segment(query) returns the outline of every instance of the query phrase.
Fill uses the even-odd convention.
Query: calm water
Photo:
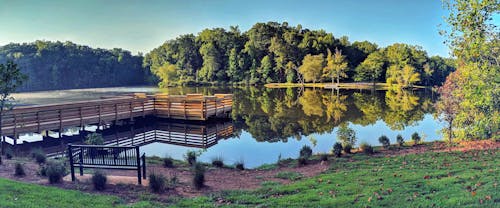
[[[432,117],[435,98],[429,91],[393,91],[347,90],[338,92],[319,89],[305,89],[291,88],[287,89],[245,88],[218,88],[214,87],[192,88],[173,88],[160,90],[152,87],[127,87],[125,88],[110,88],[54,91],[14,94],[19,105],[45,104],[57,102],[83,100],[105,96],[127,94],[134,92],[143,92],[152,93],[161,91],[173,94],[202,93],[206,95],[217,93],[234,93],[234,104],[231,119],[213,121],[205,123],[185,123],[177,121],[157,120],[140,121],[133,125],[122,125],[118,127],[100,127],[107,142],[135,137],[139,138],[145,134],[154,135],[163,142],[155,142],[141,146],[141,150],[149,156],[170,156],[180,160],[188,150],[200,151],[200,161],[210,162],[212,158],[222,156],[228,164],[243,160],[246,166],[252,168],[267,163],[274,163],[279,158],[296,158],[302,145],[310,145],[315,153],[328,152],[336,141],[336,130],[340,124],[345,123],[355,130],[359,143],[364,141],[378,146],[378,136],[387,135],[393,144],[397,134],[401,134],[407,141],[412,133],[417,132],[427,141],[440,139],[439,130],[442,124]],[[43,146],[50,153],[50,148],[63,147],[57,139],[48,138],[42,141],[42,134],[21,135],[25,146]],[[172,138],[165,132],[177,132],[181,131],[180,137],[199,137],[201,141],[207,140],[205,146],[195,145],[167,140]],[[78,127],[65,130],[64,142],[82,141]],[[203,129],[209,129],[212,133],[185,135],[186,129],[193,132]],[[94,131],[99,127],[87,126],[85,130]],[[216,138],[215,142],[204,138]],[[55,132],[49,135],[56,138]]]

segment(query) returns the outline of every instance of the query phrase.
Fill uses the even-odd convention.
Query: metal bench
[[[83,168],[112,169],[133,170],[137,170],[138,178],[138,183],[142,185],[142,178],[146,179],[146,172],[145,153],[140,157],[139,146],[115,146],[93,145],[76,145],[68,144],[68,156],[70,164],[72,181],[75,181],[75,167],[79,168],[81,177],[83,174]]]

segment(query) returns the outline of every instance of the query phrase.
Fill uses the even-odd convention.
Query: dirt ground
[[[274,177],[277,173],[287,171],[300,173],[305,177],[311,177],[319,174],[327,170],[329,166],[329,161],[310,161],[308,165],[302,166],[297,166],[295,161],[285,164],[280,165],[276,168],[265,170],[240,170],[229,168],[220,168],[208,167],[205,176],[205,187],[200,190],[196,190],[191,184],[192,174],[188,167],[165,168],[160,165],[156,165],[152,164],[148,165],[148,174],[153,172],[165,175],[168,179],[174,176],[178,177],[178,183],[175,189],[159,194],[152,194],[158,200],[166,200],[172,196],[193,197],[212,193],[224,190],[249,190],[259,188],[264,181],[273,181],[285,184],[290,183],[294,181]],[[106,170],[108,177],[108,185],[105,191],[94,191],[90,179],[91,175],[78,176],[78,183],[72,183],[69,175],[65,177],[63,183],[52,185],[48,183],[47,179],[38,175],[39,165],[27,158],[15,158],[7,161],[4,156],[2,165],[0,165],[0,177],[31,183],[46,185],[95,193],[115,195],[133,202],[146,195],[151,195],[147,185],[149,180],[144,180],[142,186],[137,185],[136,171],[130,170]],[[377,152],[374,156],[380,157],[422,153],[430,151],[438,152],[453,151],[462,151],[488,149],[500,149],[500,142],[488,140],[479,141],[462,142],[453,147],[449,147],[446,143],[438,142],[401,149],[383,150]],[[21,177],[14,176],[15,163],[22,162],[27,176]]]

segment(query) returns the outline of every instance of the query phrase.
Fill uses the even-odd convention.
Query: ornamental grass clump
[[[156,173],[157,172],[151,172],[153,173],[149,174],[149,189],[155,193],[160,193],[166,189],[167,183],[167,179],[164,175]]]
[[[414,142],[414,145],[418,145],[420,143],[421,139],[420,135],[416,132],[414,133],[413,133],[411,137]]]
[[[400,147],[403,147],[404,146],[404,142],[405,142],[403,137],[401,136],[403,135],[398,134],[396,138],[396,140]]]
[[[46,176],[48,177],[49,183],[53,184],[62,182],[63,177],[67,174],[66,168],[63,162],[61,161],[54,160],[50,160],[45,164],[45,168],[44,171]]]
[[[213,166],[220,168],[222,168],[224,165],[223,158],[219,156],[217,157],[212,158],[212,162],[211,162]]]
[[[185,156],[186,161],[190,164],[188,165],[194,165],[196,162],[197,157],[196,152],[192,151],[188,151]]]
[[[22,177],[26,175],[23,164],[19,163],[16,163],[15,166],[15,170],[14,175],[18,177]]]
[[[105,190],[106,188],[107,179],[107,175],[103,172],[98,170],[99,171],[94,172],[94,173],[92,176],[92,182],[95,190],[102,191],[100,190]]]
[[[360,150],[364,153],[370,155],[374,153],[374,151],[373,147],[369,144],[365,142],[364,142],[360,144]]]
[[[341,157],[342,151],[343,148],[341,143],[337,142],[336,142],[333,147],[333,154],[337,157]]]
[[[173,168],[174,166],[173,158],[172,158],[168,156],[164,158],[163,159],[163,166],[167,168]]]
[[[204,187],[205,179],[205,167],[200,163],[196,163],[193,167],[193,180],[192,182],[195,189],[200,189]]]
[[[384,135],[383,135],[381,136],[380,136],[378,140],[380,143],[384,148],[385,149],[389,149],[390,145],[390,141],[388,137]]]

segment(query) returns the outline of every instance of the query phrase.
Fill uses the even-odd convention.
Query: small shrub
[[[398,134],[396,138],[397,142],[401,148],[404,144],[404,137],[403,139],[402,135]]]
[[[46,162],[46,157],[45,153],[42,149],[38,148],[31,150],[31,157],[35,159],[35,160],[38,164],[42,164]]]
[[[333,147],[333,152],[336,157],[340,157],[342,152],[342,144],[338,142],[336,142]]]
[[[14,175],[18,177],[22,177],[26,175],[25,173],[24,166],[20,163],[16,163],[15,166],[15,171]]]
[[[320,156],[320,160],[323,161],[328,161],[328,155],[326,154],[321,154]]]
[[[93,133],[86,136],[86,138],[85,143],[89,145],[100,145],[104,144],[104,140],[101,134],[95,133]]]
[[[235,163],[235,168],[239,170],[244,170],[245,169],[244,164],[245,163],[241,160]]]
[[[374,152],[374,151],[373,147],[369,144],[365,142],[364,142],[360,144],[360,148],[363,153],[368,154],[373,154]]]
[[[9,148],[7,148],[6,150],[5,148],[5,153],[6,159],[12,159],[13,155],[13,151]]]
[[[352,146],[351,144],[345,144],[343,147],[344,152],[347,154],[351,154]]]
[[[163,157],[163,166],[167,168],[172,168],[174,167],[173,158],[169,157],[165,157],[164,159]]]
[[[196,162],[196,156],[197,158],[196,152],[192,151],[188,151],[185,156],[186,160],[190,165],[194,165]]]
[[[382,145],[384,148],[385,149],[389,149],[390,145],[390,141],[388,137],[384,135],[383,135],[381,136],[380,136],[378,140],[379,140],[379,141]]]
[[[297,161],[299,166],[302,166],[307,165],[307,159],[303,157],[299,157]]]
[[[421,139],[421,138],[417,132],[413,133],[411,137],[414,142],[414,145],[416,145],[420,143]]]
[[[200,163],[196,163],[193,167],[193,186],[197,189],[201,189],[203,186],[204,188],[205,176],[205,167]]]
[[[221,157],[216,157],[212,159],[212,165],[216,167],[221,168],[224,166],[223,158]]]
[[[149,187],[153,192],[158,193],[163,192],[161,191],[165,190],[167,183],[167,178],[164,176],[163,175],[152,172],[149,176]]]
[[[311,147],[310,147],[306,145],[305,145],[301,148],[300,153],[300,157],[302,158],[309,159],[312,154],[312,150]]]
[[[54,183],[58,183],[62,181],[62,179],[66,174],[66,169],[64,164],[62,161],[52,160],[46,163],[45,171],[45,175],[48,177],[49,181],[49,183],[53,184]]]
[[[97,171],[93,174],[92,178],[92,182],[95,190],[104,190],[106,187],[107,177],[105,173],[101,171]]]

